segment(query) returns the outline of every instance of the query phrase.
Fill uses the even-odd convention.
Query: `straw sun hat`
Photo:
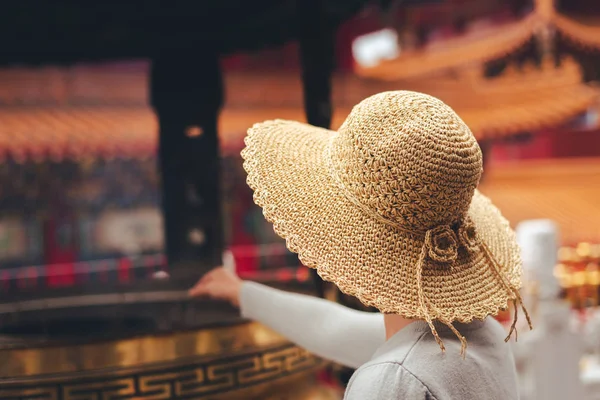
[[[449,326],[466,346],[465,338],[451,325],[455,321],[465,323],[491,315],[507,308],[509,300],[520,304],[521,260],[514,233],[495,206],[476,190],[482,171],[482,153],[471,131],[451,108],[434,97],[410,91],[383,92],[366,99],[355,107],[337,132],[291,121],[279,120],[262,122],[249,129],[242,155],[255,202],[263,208],[264,215],[306,266],[316,269],[321,277],[336,284],[342,291],[381,311],[427,321],[440,347],[444,349],[433,322],[438,321]],[[507,340],[514,330],[514,322]]]

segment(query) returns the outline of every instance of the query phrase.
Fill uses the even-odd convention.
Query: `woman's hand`
[[[205,274],[188,292],[191,297],[206,297],[211,299],[227,301],[236,307],[239,307],[240,297],[240,293],[243,281],[232,271],[223,267],[218,267]]]

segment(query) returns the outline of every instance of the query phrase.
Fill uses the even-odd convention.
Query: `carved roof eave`
[[[0,111],[3,134],[0,133],[0,157],[10,155],[17,159],[55,159],[89,157],[111,157],[142,158],[153,154],[157,148],[157,123],[151,108],[109,109],[98,108],[83,110],[59,108],[34,111],[28,109],[20,112],[28,115],[20,115],[12,109],[13,116],[24,121],[21,125],[6,123],[7,111]],[[565,87],[561,92],[551,91],[517,101],[506,98],[506,104],[489,104],[482,98],[480,107],[474,108],[458,105],[455,109],[479,139],[502,137],[557,126],[584,112],[596,101],[597,91],[583,86]],[[304,120],[303,110],[299,107],[293,108],[227,109],[222,113],[220,121],[221,142],[224,147],[239,150],[245,131],[257,121],[277,118],[293,120]],[[333,128],[339,127],[350,110],[347,106],[335,110]]]
[[[521,20],[489,29],[483,34],[477,32],[431,44],[422,49],[404,53],[394,60],[386,60],[373,67],[367,67],[355,66],[355,72],[361,77],[390,81],[413,78],[433,74],[440,71],[459,68],[471,64],[477,64],[501,58],[516,51],[532,39],[540,25],[540,20],[537,13],[533,12]]]
[[[558,126],[585,112],[598,103],[600,90],[582,82],[582,69],[571,57],[565,57],[557,67],[552,60],[546,59],[541,66],[526,65],[520,69],[509,67],[502,76],[492,79],[487,79],[480,75],[481,69],[476,68],[463,70],[459,78],[443,77],[436,79],[416,79],[394,82],[376,82],[350,76],[345,77],[339,76],[334,79],[334,100],[335,110],[333,128],[339,127],[354,105],[369,95],[386,90],[411,90],[423,92],[439,97],[453,107],[479,138],[499,137],[534,131]],[[246,128],[258,120],[273,118],[296,119],[304,120],[304,116],[299,106],[294,113],[289,107],[274,108],[248,107],[252,102],[247,101],[243,103],[230,103],[230,109],[225,111],[222,117],[223,133],[245,132]],[[275,91],[268,95],[264,89],[253,91],[246,84],[246,101],[259,95],[275,100]],[[240,78],[240,81],[250,82],[254,79]],[[278,87],[289,87],[282,83],[272,85]],[[283,97],[284,103],[291,104],[290,99]]]
[[[587,52],[600,52],[600,21],[596,21],[596,24],[589,24],[579,20],[555,13],[552,18],[552,24],[558,34],[574,47]]]
[[[571,58],[564,58],[557,67],[552,60],[546,59],[540,67],[527,65],[520,69],[511,66],[499,77],[490,80],[483,77],[479,68],[463,69],[461,75],[455,79],[444,78],[398,81],[393,84],[388,83],[387,89],[402,89],[419,91],[435,95],[453,107],[479,138],[489,138],[506,136],[558,126],[585,112],[598,102],[600,91],[595,87],[582,83],[582,74],[580,66]]]
[[[470,110],[462,114],[465,121],[479,138],[493,138],[509,136],[526,132],[533,132],[543,129],[558,126],[587,111],[597,100],[597,93],[584,87],[571,87],[564,90],[559,94],[548,92],[544,97],[541,92],[537,100],[522,103],[518,102],[511,103],[501,106],[485,109]]]
[[[557,68],[548,60],[540,67],[526,66],[521,69],[509,68],[499,78],[485,79],[480,74],[480,69],[465,69],[459,77],[400,81],[395,83],[370,81],[356,77],[340,75],[334,77],[334,128],[339,127],[353,106],[365,97],[381,91],[399,89],[420,91],[439,97],[453,107],[479,138],[502,137],[561,125],[597,104],[599,90],[581,82],[580,66],[570,58],[565,58]],[[121,104],[105,105],[70,106],[59,103],[43,106],[7,106],[0,108],[0,156],[10,153],[17,158],[55,158],[89,156],[145,157],[157,150],[157,122],[151,108],[138,99],[140,104],[125,107]],[[277,118],[295,120],[305,120],[300,85],[296,73],[275,75],[231,75],[227,77],[228,103],[220,118],[221,143],[226,147],[239,147],[246,130],[257,121]],[[110,82],[119,80],[109,74],[87,81],[100,87]],[[143,79],[139,79],[137,84],[127,88],[141,95]],[[116,98],[122,98],[119,92],[111,93]]]
[[[433,75],[447,70],[458,69],[469,65],[480,64],[512,54],[536,37],[540,32],[552,30],[573,47],[589,52],[600,52],[600,19],[577,18],[560,14],[555,8],[552,0],[536,0],[534,10],[521,20],[489,29],[484,35],[476,32],[433,43],[417,51],[406,52],[393,60],[385,60],[372,67],[355,66],[355,72],[360,76],[379,80],[390,81]]]

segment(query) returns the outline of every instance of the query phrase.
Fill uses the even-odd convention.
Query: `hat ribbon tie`
[[[461,354],[464,358],[466,354],[467,341],[452,324],[449,320],[440,317],[443,313],[427,298],[423,286],[423,270],[428,260],[441,264],[447,264],[451,270],[458,256],[458,248],[461,247],[472,253],[481,251],[488,260],[492,267],[494,272],[507,291],[514,304],[515,309],[513,321],[508,335],[504,341],[508,341],[514,332],[517,339],[516,325],[518,317],[518,305],[519,303],[526,317],[530,330],[532,326],[530,317],[523,303],[518,289],[509,282],[489,248],[480,238],[471,219],[467,217],[458,226],[455,232],[449,225],[441,225],[426,231],[424,241],[417,264],[417,272],[416,276],[417,282],[419,305],[425,320],[428,324],[440,348],[445,352],[445,348],[433,322],[436,319],[451,329],[461,342]],[[431,317],[430,310],[435,313],[438,317]]]

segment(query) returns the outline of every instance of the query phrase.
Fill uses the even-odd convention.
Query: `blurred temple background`
[[[259,324],[241,320],[230,306],[207,301],[190,301],[184,292],[205,272],[220,263],[223,250],[230,250],[241,277],[363,308],[318,279],[289,252],[253,202],[239,155],[246,130],[257,121],[277,118],[302,120],[336,130],[357,102],[384,90],[416,90],[439,97],[453,107],[475,133],[484,152],[485,168],[481,190],[493,200],[517,231],[525,264],[524,290],[538,329],[522,333],[515,348],[524,399],[600,399],[600,116],[600,3],[589,0],[287,1],[147,3],[142,11],[136,2],[107,2],[88,8],[66,1],[23,1],[7,7],[0,17],[3,51],[0,72],[0,360],[0,399],[61,398],[182,398],[339,399],[350,372],[307,353]],[[508,312],[497,317],[504,322],[511,320]],[[267,360],[280,360],[270,369]]]

